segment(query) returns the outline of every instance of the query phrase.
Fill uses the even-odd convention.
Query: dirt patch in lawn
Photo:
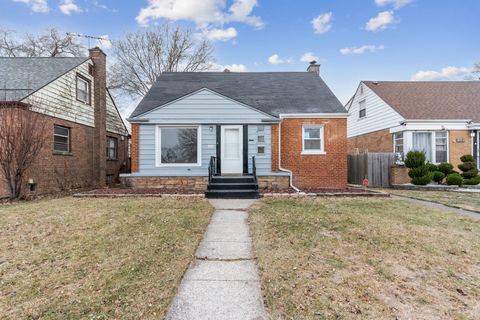
[[[78,199],[69,197],[60,199],[23,202],[0,206],[0,313],[3,319],[157,319],[163,317],[210,219],[212,208],[205,200],[184,199],[180,200],[155,198],[127,199]]]
[[[252,207],[250,218],[255,252],[257,256],[266,303],[273,319],[477,319],[480,313],[480,222],[397,200],[368,198],[318,198],[314,199],[265,199]]]

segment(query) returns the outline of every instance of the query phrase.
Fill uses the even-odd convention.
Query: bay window
[[[157,137],[156,162],[157,166],[178,166],[201,165],[201,147],[200,136],[201,134],[199,126],[157,126]]]

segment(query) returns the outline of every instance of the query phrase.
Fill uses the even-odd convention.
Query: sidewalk
[[[194,259],[184,277],[168,313],[166,319],[180,319],[184,320],[197,319],[267,319],[267,315],[264,307],[259,279],[256,265],[252,255],[252,246],[247,222],[248,214],[245,210],[256,200],[229,200],[211,200],[211,203],[216,209]]]

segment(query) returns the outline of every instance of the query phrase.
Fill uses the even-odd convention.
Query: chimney
[[[93,88],[94,126],[95,124],[93,139],[93,181],[95,181],[98,186],[104,186],[106,182],[106,98],[107,94],[106,89],[106,54],[98,47],[89,49],[89,55],[93,62]]]
[[[313,72],[317,74],[318,75],[319,75],[320,69],[320,65],[319,63],[318,65],[316,61],[311,61],[307,69],[308,72]]]

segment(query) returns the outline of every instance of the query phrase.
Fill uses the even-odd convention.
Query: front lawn
[[[320,199],[265,199],[251,208],[250,223],[267,307],[273,319],[478,319],[480,312],[480,222],[445,212],[430,209],[400,200],[355,198],[343,199],[324,198]]]
[[[386,189],[382,191],[384,191],[394,195],[405,196],[414,198],[422,200],[430,201],[458,208],[477,211],[480,211],[480,193],[472,192],[462,192],[440,191],[409,190]]]
[[[62,198],[0,206],[0,313],[4,319],[158,319],[163,317],[209,221],[213,210],[205,200],[184,199],[180,200],[154,198],[90,199]]]

